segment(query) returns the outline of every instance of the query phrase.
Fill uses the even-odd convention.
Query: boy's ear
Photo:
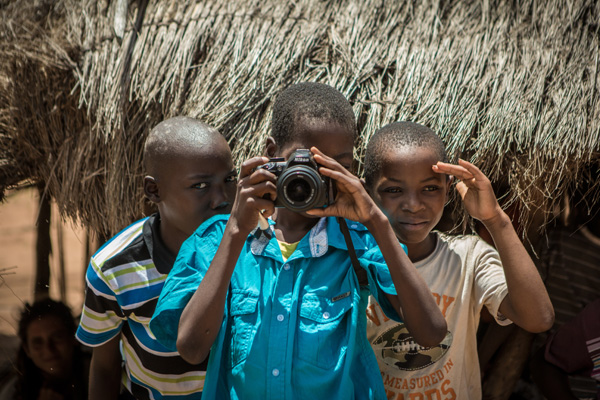
[[[446,201],[448,201],[449,197],[450,187],[451,189],[452,184],[454,181],[454,176],[452,175],[447,175],[447,179],[446,196]]]
[[[158,185],[154,177],[150,176],[145,176],[143,183],[144,193],[148,200],[154,203],[158,203],[161,201],[159,191]]]
[[[370,187],[366,184],[366,180],[363,178],[359,178],[359,180],[363,187],[369,195],[370,196],[372,197],[372,195]]]
[[[274,138],[269,136],[266,140],[264,151],[264,155],[270,158],[272,158],[276,156],[278,148]]]

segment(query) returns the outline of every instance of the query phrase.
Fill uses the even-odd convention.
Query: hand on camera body
[[[328,207],[313,209],[306,213],[317,217],[329,216],[341,217],[367,225],[379,211],[379,209],[368,194],[360,179],[345,168],[334,159],[325,155],[315,147],[311,147],[311,151],[315,160],[320,166],[319,170],[320,174],[330,179],[336,188],[336,193],[334,201]]]
[[[263,168],[256,168],[270,161],[268,157],[255,157],[245,161],[242,165],[237,186],[236,198],[233,205],[231,213],[230,221],[236,224],[239,231],[243,234],[248,234],[258,225],[260,213],[266,218],[272,215],[275,209],[274,200],[277,196],[276,181],[276,175]]]
[[[263,157],[255,157],[243,163],[241,171],[236,199],[231,215],[239,221],[240,230],[249,233],[257,226],[260,211],[265,218],[274,214],[275,207],[285,207],[296,212],[305,212],[309,215],[319,217],[333,216],[345,218],[367,224],[379,209],[368,194],[359,178],[354,175],[335,160],[319,151],[315,146],[309,150],[299,149],[286,161],[280,158],[270,159]],[[331,189],[334,184],[335,190]]]

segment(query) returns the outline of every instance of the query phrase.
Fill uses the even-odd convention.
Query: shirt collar
[[[164,243],[160,235],[160,216],[157,214],[152,214],[146,221],[143,226],[143,238],[156,268],[161,274],[167,274],[171,271],[177,256],[169,250]]]
[[[322,217],[317,223],[300,242],[296,250],[312,257],[322,257],[327,251],[329,246],[344,250],[348,249],[338,223],[334,217]],[[270,255],[266,253],[271,253],[267,247],[272,240],[276,242],[274,227],[275,222],[269,218],[269,229],[264,231],[257,228],[251,233],[252,237],[250,247],[252,254],[257,255]],[[359,223],[353,221],[345,220],[348,225],[353,244],[356,250],[361,250],[366,249],[366,245],[359,235],[356,234],[357,231],[366,231],[366,227]],[[279,254],[275,251],[273,255]],[[280,253],[279,247],[276,247]]]

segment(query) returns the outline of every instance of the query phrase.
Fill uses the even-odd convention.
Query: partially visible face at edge
[[[47,315],[38,319],[32,321],[27,328],[27,341],[24,345],[24,349],[27,355],[33,362],[36,366],[42,370],[44,374],[57,378],[66,378],[72,375],[72,364],[74,348],[76,344],[74,337],[62,323],[58,317],[51,315]]]
[[[229,213],[235,197],[237,177],[237,172],[234,167],[230,150],[225,140],[221,138],[216,139],[201,146],[195,146],[179,149],[176,154],[170,157],[163,162],[156,177],[160,198],[158,204],[163,232],[167,234],[190,236],[202,222],[215,215]]]
[[[382,156],[381,170],[369,189],[374,200],[387,216],[399,240],[407,246],[409,256],[414,262],[432,253],[435,242],[429,234],[441,219],[447,197],[449,182],[447,175],[435,173],[432,168],[439,160],[435,151],[426,147],[405,147],[387,150]]]

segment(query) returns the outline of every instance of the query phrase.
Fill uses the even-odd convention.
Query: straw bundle
[[[78,108],[78,96],[71,93],[77,83],[73,71],[77,68],[70,57],[74,50],[66,40],[65,21],[65,9],[53,2],[23,1],[9,4],[1,9],[0,54],[0,197],[4,195],[6,189],[25,183],[40,183],[45,185],[45,195],[56,200],[63,215],[88,221],[98,227],[99,218],[91,207],[90,193],[102,196],[102,173],[98,173],[97,158],[105,155],[101,152],[95,154],[91,150],[98,147],[93,137],[86,133],[87,119],[85,111]]]
[[[388,2],[372,0],[320,1],[301,0],[291,3],[272,0],[195,1],[191,0],[85,1],[62,0],[66,16],[68,48],[80,50],[75,69],[80,106],[85,109],[94,146],[83,151],[89,164],[79,169],[80,176],[92,171],[102,178],[103,189],[90,192],[93,204],[84,202],[76,192],[75,203],[65,208],[70,215],[78,216],[97,230],[112,234],[141,212],[141,147],[148,130],[163,118],[181,114],[199,118],[217,127],[231,141],[237,162],[260,152],[268,131],[273,96],[291,83],[308,80],[328,83],[338,88],[349,98],[358,117],[361,136],[355,155],[361,159],[365,143],[376,129],[391,121],[407,119],[426,124],[441,133],[453,159],[459,156],[475,162],[490,176],[508,206],[517,203],[525,225],[538,213],[545,222],[563,194],[584,182],[586,170],[599,168],[600,118],[598,79],[600,4],[589,0],[555,0],[552,7],[538,1],[448,1]],[[590,197],[598,198],[600,182],[591,182]]]

